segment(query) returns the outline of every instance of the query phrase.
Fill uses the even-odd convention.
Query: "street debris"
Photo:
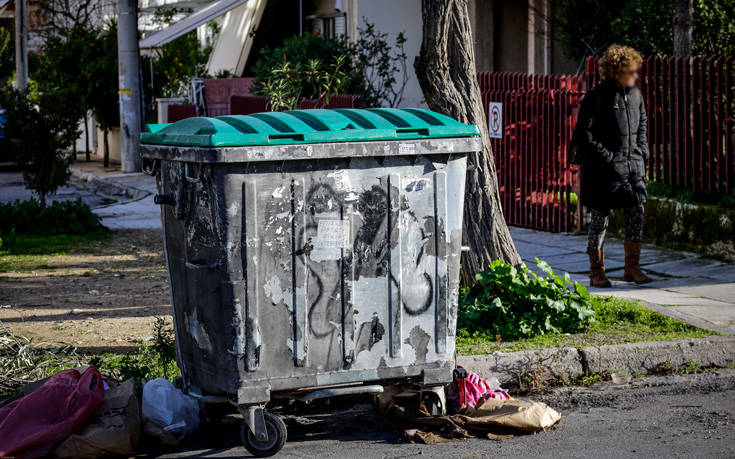
[[[3,434],[0,438],[0,456],[12,456],[19,458],[44,457],[50,453],[71,434],[79,430],[102,402],[104,397],[103,377],[95,367],[89,367],[82,373],[76,369],[64,370],[53,375],[37,389],[26,395],[16,399],[0,408],[0,430]]]
[[[144,419],[151,422],[163,430],[173,435],[178,439],[195,431],[199,425],[199,405],[197,400],[185,394],[173,385],[168,379],[158,378],[147,382],[143,388],[142,411]]]
[[[406,391],[397,385],[388,386],[384,392],[376,397],[376,406],[379,412],[391,416],[395,416],[411,427],[404,431],[403,440],[414,443],[432,444],[476,438],[487,438],[493,440],[502,440],[521,434],[536,433],[549,429],[560,421],[562,415],[542,402],[514,399],[494,381],[489,382],[460,367],[455,372],[455,380],[445,388],[449,414],[433,415],[427,404],[421,403],[417,409],[408,409],[402,401],[407,400],[410,390]]]
[[[100,457],[117,456],[129,456],[135,454],[141,431],[141,421],[139,400],[136,394],[135,383],[133,379],[129,379],[120,384],[108,382],[111,386],[105,393],[103,402],[89,419],[87,425],[79,432],[70,436],[54,451],[54,455],[59,458],[95,459]]]

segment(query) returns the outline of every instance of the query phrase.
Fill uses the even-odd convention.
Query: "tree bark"
[[[88,117],[88,112],[85,107],[84,123],[85,131],[85,158],[86,162],[90,162],[90,155],[89,140]],[[86,108],[86,103],[85,106]]]
[[[473,49],[473,41],[466,0],[422,0],[423,38],[420,52],[413,64],[427,104],[433,110],[443,113],[463,122],[477,125],[482,135],[483,150],[477,154],[472,162],[476,166],[468,171],[465,197],[463,230],[466,243],[471,249],[462,255],[462,276],[465,283],[473,282],[476,273],[487,268],[491,261],[499,259],[515,266],[521,262],[505,222],[500,202],[495,165],[477,78]]]
[[[687,57],[692,55],[693,12],[693,0],[675,0],[675,13],[673,21],[674,42],[673,47],[675,57]]]
[[[108,129],[105,127],[103,130],[104,134],[103,135],[104,145],[103,166],[104,167],[109,167],[109,152],[108,133]]]

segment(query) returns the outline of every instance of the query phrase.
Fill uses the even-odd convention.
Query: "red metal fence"
[[[580,211],[577,196],[578,170],[568,166],[566,160],[567,148],[576,119],[577,108],[583,94],[582,88],[583,78],[569,75],[536,75],[498,72],[478,74],[485,110],[490,120],[488,109],[492,101],[502,103],[502,138],[491,139],[498,175],[500,195],[506,221],[510,224],[549,231],[573,231],[581,228]]]
[[[566,151],[584,90],[592,87],[599,79],[597,58],[587,58],[585,76],[559,75],[537,75],[499,72],[478,74],[486,115],[491,102],[503,103],[503,139],[491,139],[496,161],[501,198],[506,219],[510,224],[551,231],[567,231],[581,229],[581,209],[578,204],[578,168],[566,164]],[[704,58],[647,58],[642,68],[640,86],[647,106],[649,127],[649,179],[657,182],[685,187],[693,191],[728,193],[735,189],[735,57],[713,56]]]
[[[640,85],[647,107],[649,128],[649,149],[651,153],[648,166],[650,179],[657,182],[685,187],[693,191],[729,193],[735,185],[735,125],[733,117],[735,113],[735,57],[713,56],[711,57],[675,58],[647,57],[642,67]],[[592,57],[586,61],[586,81],[589,88],[599,80],[598,58]]]

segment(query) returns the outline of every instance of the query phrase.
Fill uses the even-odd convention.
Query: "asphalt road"
[[[611,458],[644,457],[688,458],[695,457],[735,457],[735,370],[721,370],[697,375],[647,377],[634,380],[628,386],[617,386],[607,383],[586,387],[559,388],[532,397],[549,404],[564,415],[559,425],[550,431],[498,441],[482,439],[433,445],[408,444],[399,441],[403,427],[375,413],[369,404],[352,400],[350,405],[342,403],[333,404],[330,410],[316,409],[312,412],[288,413],[284,416],[289,429],[289,441],[278,456],[286,458],[329,457],[349,458],[454,457],[462,458],[515,457]],[[182,445],[181,451],[164,454],[159,457],[244,457],[248,454],[239,444],[237,418],[229,417],[222,425],[205,429]]]

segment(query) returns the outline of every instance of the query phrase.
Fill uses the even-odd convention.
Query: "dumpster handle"
[[[186,261],[186,263],[185,264],[187,268],[192,269],[211,269],[215,268],[219,266],[219,262],[208,263],[204,263],[195,261]]]
[[[398,128],[400,129],[396,129],[396,134],[416,134],[420,135],[427,136],[430,134],[428,128]]]
[[[190,183],[197,183],[201,182],[201,177],[192,177],[190,174],[190,165],[187,161],[184,168],[185,170],[185,179]]]
[[[146,175],[153,176],[156,174],[158,167],[158,161],[157,159],[153,159],[148,163],[147,164],[146,159],[144,159],[143,162],[142,172]],[[150,163],[150,168],[145,166]]]

